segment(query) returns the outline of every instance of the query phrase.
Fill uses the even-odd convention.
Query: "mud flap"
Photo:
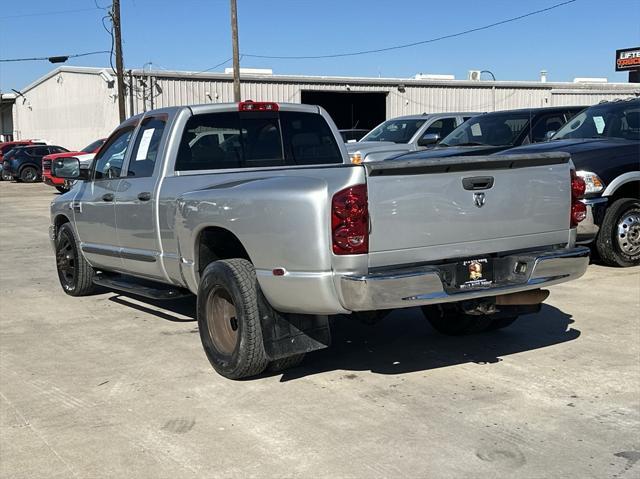
[[[264,347],[269,360],[275,360],[326,348],[331,345],[331,335],[328,316],[324,315],[308,315],[277,312],[270,307],[261,307],[261,322]]]

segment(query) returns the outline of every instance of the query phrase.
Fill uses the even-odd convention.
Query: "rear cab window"
[[[179,171],[286,166],[325,164],[338,164],[343,162],[342,156],[332,131],[322,116],[314,113],[286,111],[271,112],[226,112],[195,115],[188,120],[180,144],[175,170]]]

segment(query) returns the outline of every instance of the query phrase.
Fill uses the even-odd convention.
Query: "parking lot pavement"
[[[201,348],[191,299],[162,304],[111,293],[84,298],[69,298],[60,290],[47,237],[48,207],[55,191],[47,186],[1,182],[0,187],[1,300],[0,367],[0,476],[7,478],[45,478],[311,477],[356,478],[386,477],[631,478],[640,475],[640,268],[614,269],[592,265],[582,280],[555,287],[542,313],[524,317],[505,331],[461,338],[442,337],[433,331],[417,310],[397,311],[374,328],[340,317],[334,323],[334,346],[309,355],[301,367],[285,373],[236,383],[215,375]]]

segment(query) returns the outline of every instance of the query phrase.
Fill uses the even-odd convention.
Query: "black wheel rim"
[[[58,242],[56,253],[56,259],[59,276],[64,287],[68,289],[73,289],[75,283],[76,271],[75,246],[70,239],[66,235],[62,235]]]

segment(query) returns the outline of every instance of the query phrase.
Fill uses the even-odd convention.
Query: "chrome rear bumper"
[[[589,249],[585,247],[575,248],[521,253],[494,259],[494,268],[495,282],[491,286],[480,289],[462,290],[454,286],[455,263],[398,269],[365,275],[345,275],[340,278],[342,302],[346,310],[359,311],[390,309],[461,301],[512,293],[540,288],[576,279],[584,274],[589,262]]]

